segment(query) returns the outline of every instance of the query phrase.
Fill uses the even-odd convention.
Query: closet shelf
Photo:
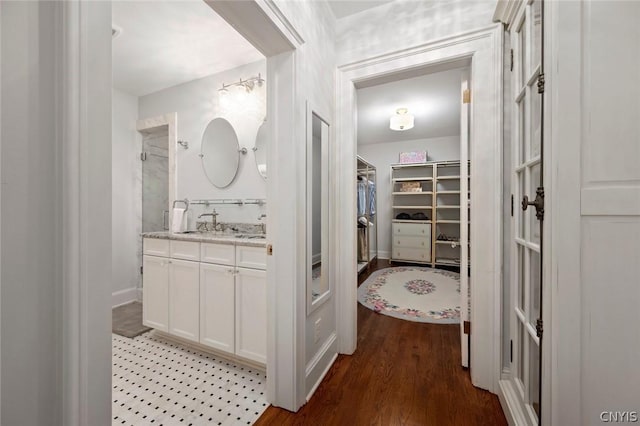
[[[392,195],[433,195],[433,192],[429,191],[425,191],[421,192],[392,192]]]
[[[460,266],[460,259],[454,259],[440,258],[436,258],[435,264],[438,265],[445,265]]]
[[[407,177],[405,178],[393,178],[392,181],[395,182],[401,182],[420,181],[431,181],[434,179],[431,177]]]
[[[458,223],[460,223],[460,220],[440,220],[436,219],[435,223],[442,223],[444,224],[449,223],[453,224]]]
[[[430,220],[420,220],[402,219],[392,219],[392,223],[411,223],[426,224],[430,224],[433,222]]]
[[[459,247],[465,244],[459,241],[455,241],[439,240],[435,240],[436,244],[440,244],[447,245],[451,246],[452,242],[456,244],[456,247]]]
[[[458,205],[436,205],[436,208],[439,209],[460,209],[460,206]]]
[[[396,209],[432,209],[432,206],[428,206],[424,205],[422,206],[418,206],[412,205],[414,206],[394,206],[391,208]]]

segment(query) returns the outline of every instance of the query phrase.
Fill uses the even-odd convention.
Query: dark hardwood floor
[[[340,355],[310,401],[296,413],[270,406],[255,424],[260,425],[382,425],[507,425],[506,420],[501,409],[497,396],[472,386],[468,372],[460,366],[459,326],[409,322],[376,313],[358,304],[358,344],[356,352],[350,356]],[[388,260],[375,262],[371,271],[363,273],[358,280],[360,285],[374,270],[389,267]]]

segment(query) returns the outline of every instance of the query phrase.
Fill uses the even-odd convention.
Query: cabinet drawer
[[[393,233],[394,236],[398,235],[417,236],[425,236],[430,239],[431,231],[431,224],[419,223],[392,223]]]
[[[201,256],[200,258],[201,262],[236,266],[235,265],[235,246],[228,244],[201,243]]]
[[[424,262],[430,262],[430,252],[424,249],[420,249],[399,247],[393,247],[392,253],[394,260],[404,260]]]
[[[143,238],[143,254],[164,257],[169,257],[169,240],[165,239],[149,238]]]
[[[241,267],[264,270],[266,269],[266,248],[261,247],[236,246],[236,266]]]
[[[170,258],[194,261],[200,261],[200,243],[187,241],[171,240],[170,243]]]
[[[421,236],[417,237],[416,236],[394,235],[393,238],[393,247],[414,248],[423,250],[430,247],[431,243],[431,240]]]

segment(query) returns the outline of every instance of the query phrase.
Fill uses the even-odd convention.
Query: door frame
[[[59,162],[64,169],[62,206],[69,214],[65,221],[63,248],[65,285],[60,304],[65,307],[61,327],[63,331],[62,357],[63,423],[71,425],[101,424],[111,418],[111,353],[110,324],[111,302],[109,281],[111,262],[97,255],[111,246],[111,229],[103,225],[110,222],[111,198],[103,189],[111,187],[111,157],[104,152],[110,150],[111,100],[111,2],[62,2],[60,6],[60,73],[63,122],[60,127],[64,146]],[[304,323],[304,294],[297,284],[304,281],[304,258],[296,253],[303,253],[306,235],[300,218],[304,212],[304,189],[301,184],[290,191],[278,191],[279,187],[303,180],[304,161],[298,161],[299,167],[271,167],[267,187],[267,224],[270,230],[268,244],[275,246],[273,257],[268,255],[267,364],[269,378],[267,382],[267,399],[275,405],[295,412],[305,402]],[[267,57],[267,110],[270,121],[269,132],[274,143],[268,153],[268,164],[278,164],[279,159],[303,158],[304,152],[296,141],[304,139],[304,122],[298,119],[298,109],[303,108],[298,92],[302,70],[296,51],[305,41],[272,1],[258,0],[235,2],[208,0],[208,4]],[[294,207],[289,209],[277,209],[283,205]]]
[[[471,81],[483,83],[472,85],[470,122],[471,130],[471,162],[484,167],[472,167],[471,220],[471,241],[479,243],[471,245],[471,257],[475,265],[471,270],[471,320],[472,324],[471,343],[471,381],[476,386],[494,392],[498,390],[501,360],[502,310],[501,298],[502,280],[502,124],[502,63],[503,33],[501,25],[492,25],[485,28],[434,41],[426,44],[339,66],[337,74],[336,132],[337,136],[338,190],[336,205],[341,206],[338,216],[337,233],[342,236],[337,245],[337,269],[343,278],[337,281],[337,311],[338,347],[339,353],[352,354],[357,348],[357,289],[353,283],[357,281],[356,256],[356,234],[352,219],[356,217],[356,193],[355,189],[357,144],[356,137],[356,85],[361,82],[414,69],[445,64],[466,59],[471,59]],[[480,141],[492,141],[486,144]]]

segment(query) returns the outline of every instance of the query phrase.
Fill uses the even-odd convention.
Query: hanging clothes
[[[364,181],[359,180],[357,183],[357,215],[362,216],[366,214],[366,210],[367,202],[366,203],[367,196],[366,189],[366,185]]]
[[[374,216],[376,213],[376,185],[374,182],[368,181],[369,193],[369,212],[370,216]]]

